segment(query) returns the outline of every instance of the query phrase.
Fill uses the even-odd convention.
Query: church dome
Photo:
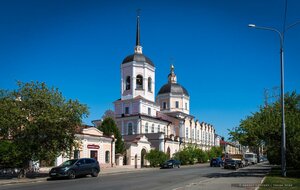
[[[177,83],[168,83],[164,85],[160,88],[160,89],[158,93],[158,95],[163,94],[168,94],[170,93],[176,95],[182,95],[189,96],[189,93],[188,92],[184,87]]]
[[[135,53],[133,54],[128,56],[123,60],[122,64],[126,64],[126,63],[134,61],[139,62],[145,62],[153,66],[154,68],[154,65],[152,61],[147,57],[140,53]]]

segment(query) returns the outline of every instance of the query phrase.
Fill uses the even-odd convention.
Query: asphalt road
[[[227,189],[227,187],[231,189],[245,189],[241,187],[233,187],[229,185],[232,183],[252,183],[254,184],[260,182],[268,168],[252,166],[237,170],[229,170],[217,167],[210,167],[206,165],[196,165],[196,166],[176,168],[172,169],[153,169],[128,173],[109,175],[104,176],[100,175],[96,178],[88,177],[77,178],[73,180],[64,179],[56,180],[51,180],[40,182],[24,184],[19,184],[5,185],[0,188],[0,190],[57,190],[94,190],[98,189],[105,190],[105,189],[112,190],[116,189],[121,190],[133,190],[137,189],[148,190],[158,190],[165,189],[169,190],[190,189],[217,189],[215,188]],[[224,186],[225,183],[229,186]]]

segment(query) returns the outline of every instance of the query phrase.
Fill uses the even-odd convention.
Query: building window
[[[148,123],[146,123],[145,126],[145,133],[148,133]]]
[[[154,124],[152,124],[151,133],[154,133]]]
[[[186,129],[186,138],[188,138],[189,134],[188,136],[189,132],[188,128],[186,128]]]
[[[160,132],[160,125],[158,125],[158,132]]]
[[[191,138],[194,139],[194,129],[192,129],[191,134]]]
[[[79,159],[80,157],[80,151],[78,150],[74,150],[74,159]]]
[[[166,109],[167,107],[167,103],[165,102],[163,102],[163,109]]]
[[[148,79],[148,91],[151,92],[152,92],[152,78],[150,76]]]
[[[143,77],[141,75],[137,75],[136,80],[136,89],[142,90],[143,88]]]
[[[148,108],[148,115],[151,116],[151,108]]]
[[[133,128],[132,123],[128,123],[128,135],[132,135],[133,133]]]
[[[188,105],[189,104],[185,103],[185,109],[188,110]]]
[[[178,108],[179,108],[179,102],[177,100],[175,103],[175,107]]]
[[[126,79],[126,90],[130,90],[130,85],[131,81],[130,80],[130,76],[127,76]]]
[[[107,151],[105,153],[105,163],[109,163],[110,161],[110,153],[111,152]]]
[[[129,114],[129,107],[125,107],[125,114]]]

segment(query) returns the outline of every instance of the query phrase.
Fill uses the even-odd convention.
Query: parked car
[[[223,160],[219,157],[215,158],[212,158],[210,161],[210,166],[213,167],[219,167],[223,166]]]
[[[161,163],[161,168],[172,168],[176,167],[180,168],[181,162],[178,160],[170,159],[172,160],[168,160],[162,164]]]
[[[50,178],[67,177],[70,179],[74,179],[77,176],[81,176],[90,175],[93,177],[97,177],[99,172],[100,172],[100,167],[98,161],[94,159],[90,158],[83,158],[79,159],[74,159],[68,160],[64,162],[60,165],[51,169],[49,173]]]
[[[239,164],[237,160],[227,159],[226,159],[224,163],[224,169],[238,169],[239,168]]]

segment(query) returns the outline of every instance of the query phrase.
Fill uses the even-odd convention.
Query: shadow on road
[[[228,173],[211,173],[203,176],[205,177],[212,178],[229,177],[259,177],[263,176],[270,171],[270,167],[266,166],[264,166],[260,168],[248,168],[240,169],[235,171],[233,170],[232,172]]]

